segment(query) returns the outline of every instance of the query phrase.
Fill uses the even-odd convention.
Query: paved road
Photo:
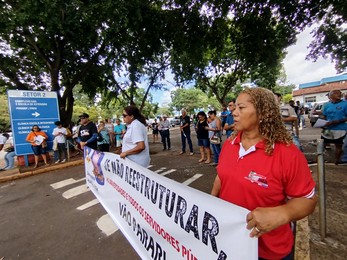
[[[120,259],[140,259],[98,202],[86,186],[84,176],[84,165],[51,172],[1,184],[0,189],[0,228],[1,232],[0,241],[0,258],[9,259],[110,259],[115,258]],[[163,153],[161,143],[151,144],[152,170],[177,181],[204,191],[209,192],[215,173],[214,167],[198,163],[199,155],[191,156],[187,155],[179,156],[179,146],[177,141],[173,140],[172,150]],[[174,130],[172,134],[174,139],[178,140],[178,131]]]
[[[35,176],[4,184],[0,186],[0,228],[1,232],[0,241],[0,259],[49,259],[114,259],[114,255],[119,259],[139,259],[137,255],[120,232],[104,233],[97,223],[107,223],[106,211],[98,204],[88,207],[83,206],[95,199],[94,195],[84,188],[85,192],[81,192],[85,186],[83,167],[74,167],[68,169]],[[61,185],[64,180],[66,185]]]
[[[12,182],[1,184],[0,189],[0,228],[1,232],[0,241],[0,258],[9,259],[127,259],[131,260],[139,258],[122,234],[108,216],[100,204],[96,201],[94,196],[87,188],[84,177],[84,166],[77,166],[30,177]],[[205,192],[209,192],[216,174],[215,168],[198,162],[200,155],[196,154],[192,156],[188,154],[178,155],[180,150],[179,131],[175,129],[171,131],[172,141],[172,150],[163,152],[161,143],[150,144],[152,163],[151,170],[179,182]],[[314,153],[314,145],[308,144],[319,137],[319,130],[313,129],[303,129],[302,138]],[[196,138],[193,133],[194,145]]]

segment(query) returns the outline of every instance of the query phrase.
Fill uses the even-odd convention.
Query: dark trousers
[[[168,130],[162,130],[164,131],[160,131],[162,139],[162,144],[163,142],[164,149],[169,149],[171,148],[170,135],[170,131]]]
[[[65,159],[69,159],[67,157],[67,153],[66,144],[64,143],[58,143],[58,148],[59,160]],[[62,158],[62,155],[64,155],[64,158]]]
[[[190,134],[190,132],[181,132],[181,136],[182,148],[182,152],[185,152],[186,150],[186,139],[187,141],[189,146],[190,152],[193,152],[193,148],[191,139]]]
[[[98,150],[104,152],[109,152],[109,150],[110,144],[105,144],[107,143],[98,145]]]

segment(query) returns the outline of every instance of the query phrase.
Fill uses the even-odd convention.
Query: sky
[[[310,32],[313,29],[307,29],[299,34],[297,40],[296,44],[291,46],[287,50],[287,55],[284,61],[284,66],[287,77],[287,84],[294,84],[298,86],[299,84],[317,81],[325,77],[335,76],[337,74],[333,63],[328,59],[319,58],[316,62],[310,60],[306,60],[306,57],[309,52],[308,47],[312,39]],[[159,106],[167,106],[171,102],[170,93],[169,91],[154,91],[150,93],[152,93],[155,102],[159,102]],[[162,83],[166,84],[169,89],[173,90],[175,89],[173,85],[174,81],[172,76],[169,72],[165,75],[167,76],[166,80],[172,83],[164,82]]]
[[[297,85],[310,82],[317,81],[325,77],[335,76],[337,74],[333,63],[331,63],[330,59],[326,59],[320,58],[315,62],[311,60],[305,60],[306,57],[309,52],[308,47],[312,40],[312,36],[310,34],[311,29],[307,29],[299,34],[297,40],[296,44],[291,46],[287,50],[288,54],[284,60],[284,66],[287,77],[288,83]]]

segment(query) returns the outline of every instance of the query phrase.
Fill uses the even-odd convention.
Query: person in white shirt
[[[110,139],[110,147],[114,147],[114,126],[111,119],[105,119],[105,127],[108,131],[108,132]]]
[[[282,97],[282,95],[278,93],[274,93],[275,97],[275,99],[280,107],[280,108],[282,119],[287,130],[291,135],[293,139],[293,143],[297,146],[299,150],[303,152],[303,148],[300,142],[299,137],[299,130],[297,120],[297,115],[293,107],[288,104],[281,105]]]
[[[170,123],[167,119],[167,115],[163,115],[163,120],[159,122],[158,130],[160,131],[162,139],[163,147],[163,151],[167,149],[170,150],[171,148],[170,133],[169,129],[170,127]]]
[[[144,117],[140,114],[139,109],[135,106],[129,106],[124,109],[123,114],[123,122],[127,125],[127,129],[125,133],[123,138],[122,151],[120,155],[121,158],[127,158],[136,163],[144,167],[148,167],[150,162],[149,149],[147,133],[146,125],[146,121]]]
[[[2,134],[0,136],[0,151],[2,150],[9,137],[10,136],[6,133]],[[2,171],[5,169],[1,168],[0,171]]]
[[[54,128],[52,135],[56,137],[55,138],[54,142],[57,142],[57,148],[58,156],[55,152],[55,163],[62,163],[66,162],[67,158],[66,140],[67,132],[66,128],[63,127],[61,121],[56,121],[55,124],[58,127]]]
[[[3,134],[1,134],[0,137],[0,151],[2,150],[5,144],[9,137],[9,134],[5,133]]]

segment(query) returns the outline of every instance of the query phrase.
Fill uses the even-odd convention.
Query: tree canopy
[[[171,95],[172,103],[170,103],[171,110],[180,111],[184,108],[188,113],[193,114],[198,110],[203,110],[220,109],[221,105],[220,104],[215,97],[208,97],[202,90],[194,88],[184,89],[180,88],[170,93]]]
[[[328,0],[322,2],[320,7],[317,11],[316,21],[319,25],[314,29],[313,34],[314,39],[310,46],[310,52],[308,56],[310,58],[316,60],[320,57],[326,57],[330,56],[335,65],[336,69],[340,72],[346,71],[347,67],[347,3],[343,0]]]
[[[67,123],[72,118],[75,99],[73,92],[75,86],[80,85],[82,91],[92,98],[98,93],[108,101],[119,99],[126,103],[138,105],[143,110],[146,106],[151,89],[161,89],[166,87],[158,82],[165,77],[165,71],[170,68],[175,75],[176,82],[182,87],[186,81],[194,80],[205,93],[215,96],[220,104],[224,103],[229,93],[235,90],[235,86],[248,79],[262,86],[273,88],[280,73],[281,61],[285,55],[285,48],[294,43],[297,35],[304,27],[318,21],[325,22],[316,33],[316,41],[312,46],[311,57],[330,54],[342,70],[346,64],[346,4],[341,0],[316,1],[312,0],[303,1],[235,0],[220,1],[212,0],[191,0],[187,1],[175,0],[135,0],[131,1],[109,0],[91,1],[69,0],[1,0],[0,8],[0,84],[8,88],[56,91],[58,95],[61,120]],[[146,86],[143,95],[138,94],[142,86]]]

